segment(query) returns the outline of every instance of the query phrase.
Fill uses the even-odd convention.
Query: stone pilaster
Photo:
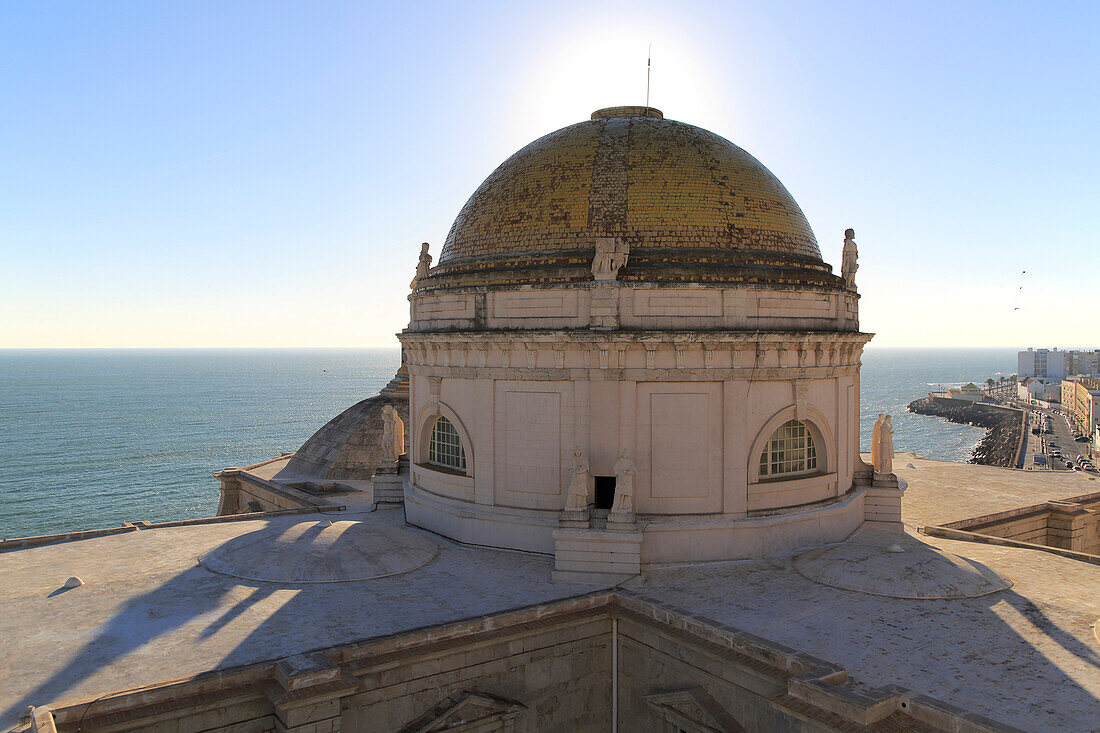
[[[619,314],[618,287],[596,287],[591,290],[590,299],[590,316],[591,328],[598,330],[614,330],[619,328]]]

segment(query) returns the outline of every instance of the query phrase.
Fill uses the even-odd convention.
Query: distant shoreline
[[[909,412],[943,418],[954,423],[971,425],[987,429],[985,435],[974,448],[968,463],[1006,467],[1016,467],[1018,460],[1018,446],[1023,424],[1021,416],[995,406],[982,403],[959,404],[959,400],[934,399],[927,397],[912,401],[907,408]]]

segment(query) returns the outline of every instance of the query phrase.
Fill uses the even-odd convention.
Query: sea
[[[122,521],[165,521],[210,516],[217,512],[218,484],[211,474],[224,467],[249,465],[295,449],[327,421],[356,402],[374,394],[391,379],[399,364],[399,350],[395,349],[116,349],[0,350],[0,538],[11,538],[119,525]],[[1015,373],[1015,349],[898,349],[869,347],[864,353],[861,381],[861,435],[867,451],[872,424],[880,411],[894,415],[895,448],[942,460],[965,462],[984,433],[982,429],[906,412],[905,405],[935,388],[975,382]]]

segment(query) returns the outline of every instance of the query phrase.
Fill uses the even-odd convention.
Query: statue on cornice
[[[404,440],[404,425],[401,418],[393,406],[388,404],[382,407],[383,429],[383,438],[382,443],[384,461],[397,462],[400,456],[405,453]]]
[[[872,449],[871,458],[875,473],[881,475],[892,474],[892,463],[894,455],[892,416],[880,413],[872,431]]]
[[[570,467],[570,473],[571,477],[565,509],[566,512],[582,512],[587,510],[589,502],[589,466],[578,446],[574,451]]]
[[[410,289],[415,290],[422,279],[427,277],[429,273],[429,269],[432,261],[432,257],[428,252],[430,243],[424,242],[421,246],[415,277],[410,284]]]
[[[845,283],[846,287],[852,290],[856,290],[855,279],[855,274],[858,269],[858,254],[857,247],[854,237],[854,229],[850,228],[845,230],[845,236],[842,254],[842,260],[841,273]]]
[[[595,244],[595,255],[591,267],[594,279],[598,281],[613,281],[617,279],[618,271],[628,263],[630,245],[616,238],[608,237],[597,238]]]
[[[611,511],[611,515],[628,515],[632,517],[634,512],[633,498],[634,494],[634,481],[636,473],[636,466],[629,456],[627,449],[623,449],[619,458],[614,467],[614,471],[616,478],[614,502]]]

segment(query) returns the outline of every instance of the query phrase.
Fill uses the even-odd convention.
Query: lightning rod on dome
[[[652,46],[650,42],[647,52],[647,80],[646,95],[645,113],[648,118],[649,107],[650,89],[651,52]]]

